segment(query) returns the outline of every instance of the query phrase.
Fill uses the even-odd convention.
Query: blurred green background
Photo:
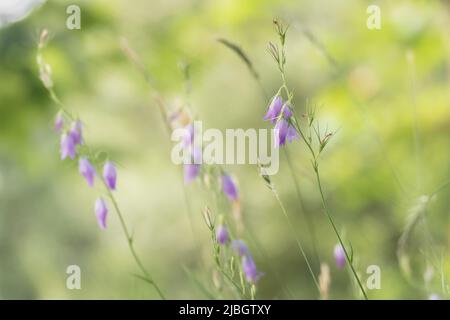
[[[192,82],[191,106],[207,128],[267,128],[262,119],[268,102],[244,65],[235,54],[216,41],[220,36],[239,44],[250,57],[269,96],[281,85],[278,71],[266,49],[267,41],[277,41],[271,19],[277,17],[290,24],[287,40],[287,81],[296,94],[294,102],[299,113],[304,111],[306,97],[317,103],[319,120],[338,132],[322,157],[324,191],[339,228],[352,245],[363,282],[367,281],[366,266],[375,264],[381,267],[381,290],[368,290],[370,299],[427,299],[432,292],[444,298],[449,275],[450,189],[445,187],[424,205],[416,205],[421,196],[431,194],[450,179],[450,1],[272,0],[135,0],[49,1],[23,20],[0,29],[0,298],[53,299],[135,299],[158,298],[152,288],[132,276],[136,270],[115,214],[111,212],[105,232],[98,228],[93,211],[97,191],[87,188],[74,162],[59,160],[59,138],[52,128],[57,109],[40,82],[35,58],[39,32],[48,27],[51,37],[43,56],[53,69],[53,78],[58,95],[85,124],[85,137],[91,146],[108,152],[119,165],[117,198],[135,237],[135,244],[145,263],[169,298],[201,299],[206,298],[183,269],[184,265],[214,293],[211,241],[200,212],[206,204],[212,206],[199,183],[187,187],[193,213],[194,237],[190,229],[183,195],[182,170],[170,162],[170,143],[156,105],[143,78],[121,51],[119,38],[125,37],[140,56],[167,104],[174,104],[184,94],[184,80],[179,68],[180,60],[190,63]],[[276,299],[288,298],[319,298],[273,194],[264,184],[254,165],[226,167],[238,179],[247,231],[260,245],[249,243],[259,269],[266,272],[259,285],[257,298]],[[331,265],[330,298],[355,298],[349,274],[335,267],[332,253],[336,240],[323,212],[305,144],[299,142],[289,145],[306,210],[314,219],[321,262]],[[309,255],[314,255],[285,156],[281,153],[280,171],[273,179]],[[421,218],[408,240],[409,274],[400,266],[397,253],[398,243],[409,217],[419,212]],[[81,291],[66,289],[66,267],[74,263],[82,267]],[[77,3],[81,9],[81,30],[66,29],[66,6]],[[368,30],[366,7],[372,3],[381,7],[382,30]],[[431,281],[424,283],[425,270],[435,270]],[[312,266],[319,273],[316,260]]]

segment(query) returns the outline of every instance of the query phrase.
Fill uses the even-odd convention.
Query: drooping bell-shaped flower
[[[240,256],[249,255],[249,251],[247,246],[244,242],[243,240],[233,240],[231,245],[233,250]]]
[[[289,143],[290,143],[295,140],[298,140],[299,138],[298,132],[297,131],[294,126],[290,125],[289,126],[287,132],[286,137]]]
[[[184,164],[184,182],[185,184],[189,184],[191,182],[196,179],[200,172],[200,165],[198,164]]]
[[[293,114],[288,104],[286,102],[283,106],[283,115],[285,119],[289,119]]]
[[[286,143],[286,139],[288,131],[289,125],[288,121],[283,118],[276,123],[276,124],[274,128],[275,132],[275,148],[282,146]]]
[[[68,156],[73,160],[75,157],[76,152],[75,149],[75,144],[71,135],[69,134],[64,133],[61,137],[60,147],[61,159],[62,160],[66,159]]]
[[[231,201],[235,201],[239,200],[239,196],[237,187],[235,183],[231,177],[227,174],[223,174],[225,175],[222,175],[222,189],[224,193],[229,199]]]
[[[340,269],[341,269],[345,266],[346,260],[346,258],[344,250],[340,244],[337,244],[334,249],[334,256],[336,264],[336,266]]]
[[[263,274],[257,270],[256,264],[255,263],[251,255],[246,255],[242,257],[242,269],[245,275],[248,282],[254,284],[256,284],[260,278]]]
[[[58,112],[55,118],[54,127],[55,127],[55,131],[59,133],[62,129],[64,124],[64,121],[63,116],[61,111],[59,112]]]
[[[223,245],[227,243],[229,239],[229,236],[228,231],[225,225],[219,225],[216,232],[216,238],[219,244]]]
[[[92,165],[86,157],[81,157],[79,160],[79,169],[80,173],[84,176],[88,184],[88,185],[92,187],[94,183],[94,179],[96,174],[94,167]]]
[[[72,123],[69,133],[71,135],[75,145],[79,145],[83,144],[82,128],[83,126],[81,121],[79,120],[77,120]]]
[[[266,114],[263,119],[266,121],[269,120],[272,124],[275,123],[281,111],[283,104],[282,98],[278,95],[272,99],[272,100],[271,104],[270,104]]]
[[[104,181],[107,186],[110,190],[115,190],[116,186],[117,174],[115,166],[111,161],[107,161],[104,165],[103,170],[103,175]]]
[[[98,198],[96,201],[95,206],[95,214],[99,225],[101,229],[106,229],[106,221],[108,213],[108,209],[105,202],[102,198]]]

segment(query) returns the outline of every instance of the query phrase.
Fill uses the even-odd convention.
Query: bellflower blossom
[[[96,201],[95,206],[95,212],[98,223],[101,229],[106,229],[106,220],[108,212],[108,208],[107,208],[106,204],[102,198],[98,198]]]
[[[75,144],[71,135],[69,134],[64,133],[61,137],[60,147],[61,159],[62,160],[66,159],[68,156],[73,160],[75,157],[76,152],[75,148]]]
[[[256,264],[255,264],[254,260],[251,255],[244,255],[242,258],[242,269],[245,275],[248,282],[254,284],[256,284],[263,274],[257,270]]]
[[[89,186],[92,187],[94,183],[94,179],[96,174],[94,167],[92,165],[86,157],[81,157],[79,160],[79,169],[80,173],[84,176]]]
[[[64,125],[64,120],[62,114],[62,112],[58,112],[55,118],[54,127],[55,127],[55,131],[59,133],[62,129]]]
[[[266,121],[269,120],[273,124],[275,123],[281,111],[283,103],[282,98],[278,95],[273,98],[273,99],[269,107],[267,112],[263,119]]]
[[[346,260],[345,252],[340,244],[337,244],[334,249],[334,256],[336,264],[336,266],[340,269],[341,269],[345,266]]]
[[[79,120],[77,120],[73,122],[70,130],[69,133],[73,140],[75,145],[79,145],[83,144],[82,129],[82,122]]]
[[[111,161],[107,161],[104,165],[103,170],[103,176],[106,186],[107,184],[108,189],[112,190],[112,191],[116,189],[116,183],[117,175],[115,166]]]
[[[283,103],[282,98],[278,95],[273,98],[272,102],[265,116],[264,115],[264,120],[270,120],[271,123],[276,125],[274,127],[276,136],[275,139],[275,147],[279,147],[285,145],[287,140],[290,143],[295,140],[300,139],[296,129],[290,122],[290,120],[293,114],[287,102]]]
[[[184,173],[184,183],[187,184],[188,184],[196,179],[200,172],[200,165],[198,164],[184,164],[184,169],[183,167]]]
[[[232,178],[228,174],[224,174],[223,176],[222,174],[222,189],[224,193],[229,199],[231,201],[235,201],[239,200],[239,196],[238,192],[237,187]]]
[[[228,231],[225,225],[220,225],[217,229],[216,234],[216,238],[219,244],[223,245],[227,243],[229,239],[229,236]]]
[[[241,257],[250,253],[246,244],[245,244],[243,240],[233,240],[232,243],[232,249]]]

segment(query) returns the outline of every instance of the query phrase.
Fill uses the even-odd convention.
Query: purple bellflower
[[[222,189],[224,193],[229,199],[231,201],[235,201],[239,200],[239,196],[238,192],[237,187],[233,180],[228,174],[224,174],[222,177]]]
[[[72,123],[71,128],[69,132],[69,134],[72,138],[75,145],[79,145],[83,144],[82,127],[83,126],[81,121],[79,120],[77,120]]]
[[[59,133],[62,129],[64,125],[64,120],[62,114],[62,112],[58,112],[55,118],[54,127],[55,127],[55,131]]]
[[[75,148],[75,144],[71,135],[69,134],[64,133],[61,137],[60,147],[61,159],[62,160],[67,159],[65,158],[69,157],[73,160],[75,157],[76,152]]]
[[[186,185],[190,183],[194,180],[196,179],[200,172],[200,165],[198,164],[184,164],[184,182]]]
[[[80,173],[84,176],[89,186],[92,187],[94,183],[94,179],[96,174],[94,167],[92,165],[86,157],[81,157],[79,160],[79,169]]]
[[[249,251],[247,246],[244,242],[243,240],[233,240],[232,243],[232,249],[240,256],[249,255]]]
[[[216,238],[219,244],[224,245],[228,242],[229,238],[228,230],[227,229],[225,225],[219,225],[216,232]]]
[[[282,108],[283,102],[281,97],[277,95],[272,100],[271,104],[270,104],[266,114],[263,119],[266,121],[269,120],[273,125],[275,122],[279,115]]]
[[[263,274],[257,270],[256,264],[255,264],[254,260],[251,255],[246,255],[242,257],[242,269],[245,275],[248,282],[254,284],[256,284]]]
[[[114,165],[111,161],[107,161],[104,165],[103,170],[103,177],[105,182],[107,186],[110,190],[115,190],[116,188],[117,173]]]
[[[101,229],[106,229],[106,220],[108,212],[108,208],[107,208],[106,204],[102,198],[100,198],[96,200],[95,207],[95,212],[98,223]]]
[[[340,244],[337,244],[334,249],[334,256],[336,264],[336,266],[340,269],[341,269],[345,266],[346,260],[345,252]]]

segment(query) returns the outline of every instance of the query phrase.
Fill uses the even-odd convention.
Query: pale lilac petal
[[[239,197],[237,187],[233,180],[229,175],[225,174],[222,177],[222,189],[224,193],[231,201],[235,201],[239,199]]]
[[[75,145],[79,145],[83,144],[82,128],[83,126],[81,121],[79,120],[77,120],[72,123],[71,128],[69,133],[73,140]]]
[[[242,257],[242,269],[245,275],[248,282],[254,284],[256,284],[259,280],[263,274],[263,273],[259,272],[253,259],[251,255],[246,255]]]
[[[61,112],[58,112],[55,118],[55,124],[54,122],[55,131],[57,132],[61,132],[62,128],[63,128],[64,122],[63,116]]]
[[[289,106],[290,105],[285,104],[284,107],[283,112],[283,116],[286,118],[284,119],[289,119],[293,114]]]
[[[249,251],[247,245],[241,240],[233,240],[231,245],[233,250],[240,256],[249,255]]]
[[[216,238],[219,244],[223,245],[227,243],[229,239],[229,236],[228,231],[225,225],[220,225],[217,229],[216,234]]]
[[[299,136],[297,130],[291,125],[289,125],[287,132],[287,133],[286,137],[289,143],[290,143],[295,140],[298,140],[299,138]]]
[[[286,138],[289,124],[288,123],[285,119],[280,119],[276,124],[274,128],[275,130],[275,148],[279,148],[277,147],[282,146],[286,143]]]
[[[191,182],[196,179],[200,172],[200,165],[198,164],[185,164],[184,167],[184,182],[185,184],[189,184]]]
[[[75,157],[76,152],[75,151],[75,144],[71,135],[65,134],[64,133],[61,137],[60,147],[61,159],[62,160],[67,159],[65,158],[69,157],[73,160]]]
[[[275,122],[281,111],[281,110],[283,103],[282,98],[278,95],[274,97],[268,109],[266,114],[263,119],[266,120],[270,120],[271,123],[275,123]]]
[[[116,186],[117,174],[115,166],[111,161],[107,161],[104,165],[103,170],[103,177],[105,182],[107,186],[110,190],[115,190]]]
[[[106,204],[102,198],[100,198],[96,200],[95,207],[95,212],[98,223],[100,228],[102,229],[106,229],[107,225],[106,226],[106,221],[108,213],[108,209],[106,205]]]
[[[79,169],[80,173],[84,176],[88,184],[88,185],[92,187],[94,183],[94,179],[96,174],[94,167],[92,165],[86,157],[83,157],[79,159]]]
[[[334,254],[336,265],[339,269],[341,269],[345,266],[346,260],[345,252],[340,244],[337,244],[334,249]]]

